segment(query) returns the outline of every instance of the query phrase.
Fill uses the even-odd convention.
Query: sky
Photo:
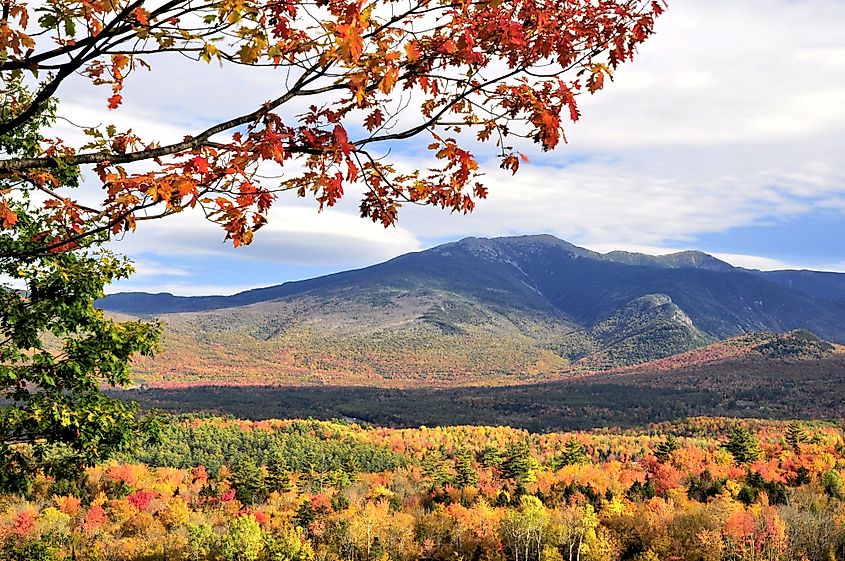
[[[482,151],[478,153],[491,195],[468,217],[418,206],[401,210],[398,226],[386,229],[358,218],[356,193],[352,192],[336,207],[318,214],[313,201],[282,196],[271,211],[269,225],[260,231],[251,247],[235,249],[223,242],[222,231],[193,212],[146,223],[111,246],[136,261],[137,275],[112,287],[111,291],[138,290],[179,294],[224,294],[364,266],[467,236],[497,236],[548,233],[598,251],[624,250],[663,253],[687,249],[701,249],[735,265],[763,269],[800,268],[845,272],[845,32],[845,1],[833,0],[673,0],[634,62],[623,65],[603,92],[579,98],[583,119],[565,129],[569,143],[548,154],[526,145],[530,161],[513,177]],[[62,115],[85,126],[111,121],[161,141],[173,140],[255,107],[278,91],[279,75],[267,70],[249,72],[164,59],[154,60],[152,73],[129,81],[120,111],[104,114],[104,92],[74,81],[60,93]],[[413,166],[427,141],[420,139],[395,148],[390,155],[398,164]]]

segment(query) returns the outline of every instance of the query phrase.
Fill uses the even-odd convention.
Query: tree
[[[123,273],[125,265],[106,253],[65,253],[49,259],[40,259],[28,266],[26,291],[0,291],[0,330],[5,339],[0,346],[0,392],[12,404],[0,410],[0,486],[9,489],[25,486],[26,478],[40,468],[57,477],[72,477],[82,467],[91,465],[117,451],[128,449],[132,434],[144,428],[136,422],[136,409],[133,405],[101,394],[99,384],[124,385],[129,383],[129,358],[138,351],[148,355],[153,349],[157,338],[156,327],[133,322],[117,322],[105,319],[102,312],[94,308],[93,299],[102,296],[103,285],[107,280]]]
[[[470,487],[474,487],[479,483],[478,474],[474,466],[471,453],[465,449],[460,449],[455,455],[455,468],[456,474],[454,480],[455,485],[461,488]]]
[[[453,479],[449,471],[447,463],[440,450],[428,450],[421,461],[422,469],[422,473],[430,480],[432,488],[437,488],[441,487]]]
[[[287,492],[291,490],[290,471],[283,451],[277,447],[273,447],[267,466],[266,488],[270,492]]]
[[[494,446],[486,445],[477,454],[477,458],[480,465],[486,468],[499,467],[503,459],[499,449]]]
[[[233,561],[256,561],[264,548],[264,540],[263,533],[255,518],[251,515],[242,515],[231,522],[228,534],[222,539],[221,550],[225,559]]]
[[[800,445],[808,441],[807,435],[803,428],[802,424],[797,420],[793,420],[788,424],[786,436],[785,438],[786,442],[795,453],[800,453]]]
[[[665,441],[660,443],[656,448],[655,455],[661,462],[665,462],[671,458],[672,453],[680,447],[680,446],[674,434],[669,434]]]
[[[740,426],[736,426],[732,431],[730,439],[723,446],[734,458],[737,463],[743,464],[747,464],[759,459],[762,455],[759,442],[755,436],[746,427]]]
[[[250,457],[243,457],[235,466],[232,472],[232,486],[235,490],[235,495],[238,500],[245,504],[253,504],[262,502],[266,497],[267,490],[264,477],[255,462]]]
[[[590,462],[581,444],[572,436],[565,444],[563,450],[552,458],[549,463],[550,466],[553,470],[557,470],[564,466],[571,465],[575,465]]]
[[[16,182],[0,174],[0,256],[0,275],[22,282],[17,289],[5,283],[0,284],[0,397],[6,401],[0,412],[0,489],[23,491],[34,472],[41,471],[61,479],[75,478],[82,469],[131,446],[138,435],[154,433],[154,424],[138,421],[136,406],[105,396],[100,390],[100,385],[121,386],[130,384],[130,360],[134,354],[151,355],[157,347],[159,329],[158,324],[109,320],[93,303],[104,295],[104,286],[131,273],[131,265],[99,247],[108,234],[89,235],[70,246],[58,246],[48,253],[38,250],[47,240],[58,239],[68,233],[52,229],[54,213],[60,212],[56,201],[40,203],[25,189],[12,197]],[[34,157],[41,153],[41,129],[55,121],[55,103],[45,101],[30,119],[17,127],[0,133],[0,153],[13,158]],[[79,169],[74,166],[57,166],[53,179],[68,187],[78,185]],[[0,116],[7,116],[14,107],[4,104]]]
[[[201,206],[208,218],[221,224],[234,245],[250,244],[254,232],[263,225],[276,193],[285,191],[314,196],[320,208],[334,205],[351,184],[362,185],[361,215],[388,226],[394,223],[402,203],[427,204],[467,213],[488,191],[479,181],[482,171],[470,148],[477,143],[491,142],[501,167],[515,172],[524,158],[514,146],[515,139],[526,138],[548,151],[564,140],[563,122],[579,119],[578,93],[600,91],[620,64],[633,58],[637,46],[649,37],[664,5],[658,0],[577,0],[572,2],[412,0],[405,2],[339,0],[266,2],[259,0],[191,0],[88,2],[57,0],[36,9],[21,0],[3,0],[0,28],[0,136],[14,135],[37,149],[30,154],[6,153],[0,158],[0,177],[5,185],[0,201],[0,227],[16,228],[15,200],[35,192],[43,199],[51,234],[28,248],[2,250],[4,259],[68,248],[95,233],[133,230],[138,222]],[[163,144],[111,126],[85,129],[88,141],[80,147],[37,132],[69,77],[80,74],[95,87],[105,86],[103,106],[116,110],[123,102],[124,84],[161,57],[181,55],[196,60],[279,72],[280,91],[267,91],[267,101],[253,110],[218,121],[202,131],[187,131],[180,142]],[[433,160],[426,171],[404,169],[382,158],[393,144],[424,134]],[[90,206],[74,200],[64,173],[83,166],[92,170],[102,188],[102,203]],[[260,165],[293,167],[294,162],[304,170],[270,186],[261,181]]]
[[[532,496],[522,496],[518,509],[510,509],[505,513],[501,525],[501,532],[506,546],[509,550],[514,561],[539,561],[543,550],[543,542],[548,521],[548,513],[539,499]]]
[[[822,487],[828,496],[842,500],[845,500],[845,484],[840,474],[835,470],[831,469],[823,474],[821,478]]]
[[[530,452],[530,447],[526,441],[518,441],[509,445],[506,450],[505,457],[500,466],[501,473],[504,478],[512,480],[519,485],[531,482],[535,479],[536,462]]]

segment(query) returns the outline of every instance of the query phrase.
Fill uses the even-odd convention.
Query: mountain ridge
[[[240,306],[287,296],[296,292],[299,286],[307,285],[316,287],[342,276],[352,275],[390,264],[398,260],[431,252],[442,252],[454,247],[482,242],[502,242],[519,241],[540,242],[564,248],[572,255],[591,258],[595,260],[628,265],[677,269],[682,268],[696,268],[706,270],[744,272],[757,275],[775,284],[789,288],[798,283],[805,289],[795,288],[809,296],[818,297],[821,290],[829,299],[845,301],[845,273],[839,273],[804,270],[761,271],[735,267],[704,252],[696,250],[685,250],[663,255],[655,255],[617,250],[602,254],[570,243],[548,234],[490,238],[469,237],[439,245],[428,249],[404,254],[381,263],[313,278],[285,282],[280,284],[250,289],[231,295],[203,295],[177,296],[167,292],[152,293],[140,291],[117,292],[102,298],[98,304],[106,310],[133,313],[151,314],[206,310]]]
[[[662,359],[706,346],[712,342],[751,332],[784,332],[802,328],[839,343],[845,342],[845,302],[814,297],[815,288],[834,295],[845,276],[808,277],[797,291],[782,274],[773,283],[762,273],[737,268],[701,252],[687,251],[660,257],[621,252],[597,253],[548,235],[502,238],[468,238],[405,255],[368,267],[244,292],[233,296],[187,297],[124,294],[108,297],[99,303],[111,312],[158,316],[167,323],[164,354],[153,361],[140,361],[136,370],[146,383],[221,383],[322,384],[443,385],[485,383],[520,383],[559,379]]]

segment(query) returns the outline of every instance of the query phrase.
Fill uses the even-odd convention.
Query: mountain
[[[824,272],[805,270],[782,270],[778,271],[756,272],[767,280],[788,288],[796,290],[812,297],[837,301],[845,301],[845,274],[840,273]]]
[[[833,341],[845,342],[845,300],[837,300],[837,288],[845,275],[813,277],[796,287],[793,276],[740,269],[700,252],[688,251],[658,257],[625,252],[597,253],[547,235],[488,239],[470,238],[403,256],[366,268],[226,296],[186,297],[132,293],[111,295],[99,302],[106,311],[161,316],[168,324],[164,355],[154,363],[141,362],[138,369],[147,383],[244,383],[262,380],[271,383],[425,384],[430,385],[507,383],[566,378],[586,369],[608,369],[666,357],[747,332],[782,332],[803,328]]]
[[[665,294],[643,296],[632,301],[606,319],[593,326],[589,332],[592,340],[597,342],[598,349],[580,361],[580,365],[599,370],[642,363],[657,359],[675,355],[710,343],[714,339],[695,327],[692,320]]]

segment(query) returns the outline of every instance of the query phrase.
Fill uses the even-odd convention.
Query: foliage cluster
[[[203,419],[176,423],[184,432],[208,425],[233,438],[237,431],[283,437],[304,433],[348,439],[351,448],[361,447],[363,457],[376,448],[406,460],[383,471],[379,466],[357,466],[348,458],[343,477],[327,477],[316,486],[314,468],[288,469],[296,463],[295,449],[267,456],[263,447],[215,470],[111,462],[89,470],[74,490],[41,476],[26,496],[5,495],[0,500],[0,541],[4,558],[96,560],[218,559],[312,561],[316,559],[356,561],[470,558],[509,561],[594,561],[677,559],[686,561],[827,560],[845,555],[845,506],[842,479],[845,462],[845,444],[840,428],[816,424],[799,427],[808,437],[795,448],[786,440],[784,423],[758,422],[738,425],[733,419],[698,419],[687,425],[673,425],[650,431],[534,434],[504,427],[443,427],[394,430],[339,423],[275,421],[260,423]],[[725,443],[737,440],[737,426],[759,445],[760,457],[743,464],[725,449]],[[180,433],[165,433],[164,445],[174,444]],[[282,469],[282,486],[272,484]],[[575,454],[577,461],[560,461]]]

